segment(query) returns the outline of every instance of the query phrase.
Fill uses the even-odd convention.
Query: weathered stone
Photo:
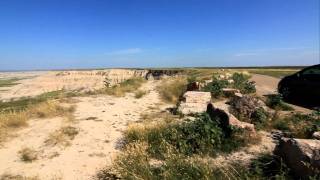
[[[266,106],[265,105],[262,101],[256,98],[249,95],[242,95],[238,94],[238,95],[231,98],[230,103],[233,114],[239,114],[244,117],[249,118],[251,117],[252,113],[253,113],[259,108],[263,108],[264,110]]]
[[[238,98],[244,97],[243,96],[243,94],[239,93],[235,93],[234,96]]]
[[[211,93],[209,92],[190,91],[187,91],[184,95],[183,97],[185,98],[185,102],[188,103],[202,103],[207,104],[211,102]]]
[[[187,91],[184,95],[184,101],[181,102],[178,110],[182,113],[185,114],[193,114],[198,113],[205,112],[208,104],[209,103],[211,102],[211,93],[209,92],[190,91]]]
[[[316,139],[320,140],[320,131],[316,131],[318,132],[314,132],[312,136],[315,140]]]
[[[289,168],[291,168],[296,177],[300,179],[304,179],[309,176],[313,176],[320,173],[320,140],[301,139],[285,138],[281,138],[278,144],[275,149],[275,154],[280,156],[285,162]]]
[[[240,93],[240,90],[232,88],[223,88],[222,90],[225,95],[228,96],[233,96],[237,93]]]
[[[235,116],[230,113],[229,109],[230,109],[229,105],[222,101],[221,102],[217,102],[213,104],[214,107],[219,109],[223,111],[227,114],[229,123],[232,127],[233,126],[243,129],[247,129],[248,130],[254,134],[256,133],[254,126],[254,125],[249,123],[238,120]]]

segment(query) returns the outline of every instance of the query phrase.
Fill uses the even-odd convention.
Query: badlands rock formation
[[[156,79],[162,76],[166,75],[171,76],[179,73],[179,71],[173,70],[153,70],[131,69],[108,69],[104,70],[99,70],[57,71],[43,72],[39,73],[35,72],[25,74],[21,74],[21,78],[25,78],[27,79],[20,80],[18,85],[9,88],[3,89],[6,91],[0,91],[0,100],[8,100],[14,98],[19,98],[25,96],[35,96],[47,92],[60,90],[81,91],[91,91],[103,88],[105,86],[104,81],[107,79],[110,85],[111,86],[122,82],[128,79],[135,77],[141,77],[147,79]],[[9,78],[10,73],[1,73],[0,78]],[[34,76],[30,75],[34,74]]]

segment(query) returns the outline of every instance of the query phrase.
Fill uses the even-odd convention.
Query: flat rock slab
[[[179,107],[179,111],[184,114],[193,114],[198,113],[205,112],[207,108],[207,106],[211,101],[211,93],[209,92],[190,91],[189,91],[187,91],[183,96],[185,100],[182,102],[181,103]]]

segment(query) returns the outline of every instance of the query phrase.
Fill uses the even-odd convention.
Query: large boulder
[[[267,108],[263,101],[259,100],[259,99],[249,95],[239,95],[237,94],[230,100],[231,110],[233,114],[237,114],[242,117],[249,118],[251,118],[251,116],[257,109],[262,108],[265,110],[267,110]]]
[[[198,113],[205,112],[207,108],[207,106],[211,101],[211,93],[209,92],[190,91],[189,91],[188,91],[183,95],[183,99],[185,99],[181,102],[179,107],[178,110],[182,113],[187,115],[188,114],[194,114]]]
[[[305,139],[283,138],[281,138],[278,144],[275,149],[275,154],[280,156],[285,162],[289,168],[291,168],[296,177],[300,179],[305,179],[309,176],[314,176],[320,173],[320,140]]]

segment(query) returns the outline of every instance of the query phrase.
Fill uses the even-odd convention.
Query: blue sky
[[[198,66],[254,66],[277,65],[306,65],[319,63],[319,0],[176,0],[35,0],[0,0],[0,70],[82,68],[125,67],[175,67]]]

